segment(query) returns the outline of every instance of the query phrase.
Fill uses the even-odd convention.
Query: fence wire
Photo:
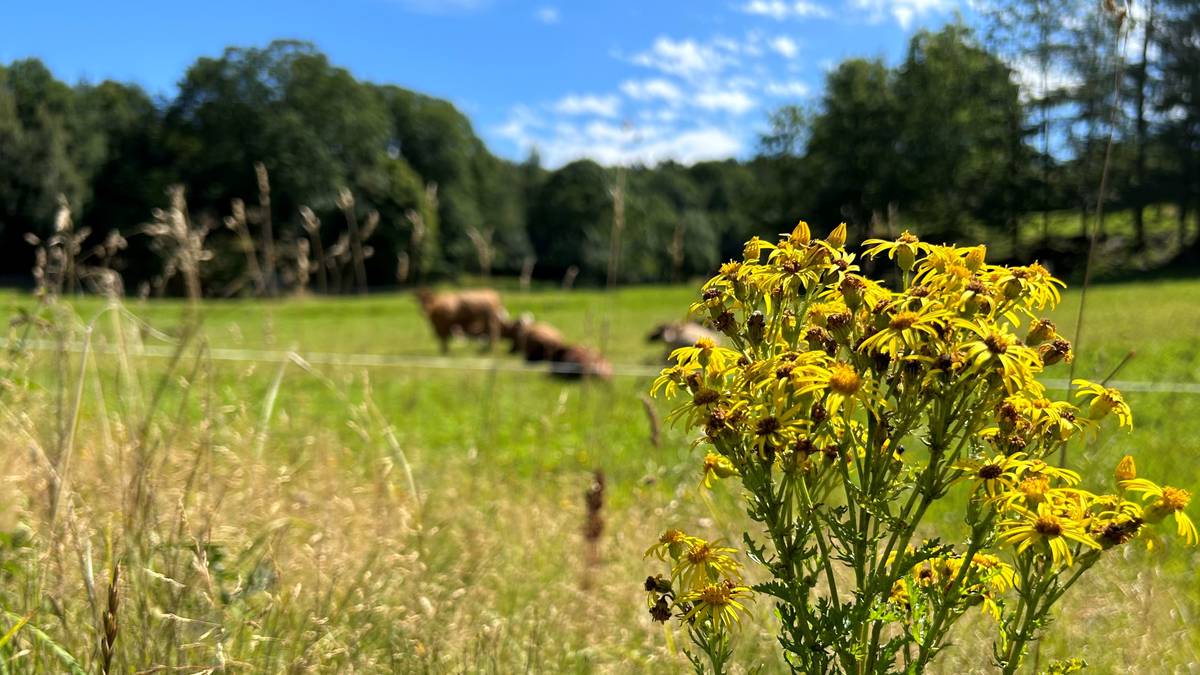
[[[316,366],[364,368],[390,368],[542,374],[549,372],[561,374],[578,374],[581,368],[575,364],[549,363],[530,363],[501,356],[472,358],[333,352],[302,352],[294,350],[274,350],[209,347],[206,352],[214,361],[275,363],[297,360]],[[1200,383],[1126,380],[1112,380],[1107,384],[1123,391],[1196,395],[1200,395]],[[63,348],[72,353],[82,352],[85,345],[80,341],[64,345],[44,340],[29,340],[22,342],[0,338],[0,348],[23,348],[38,351],[56,351]],[[627,363],[612,365],[613,376],[641,378],[658,376],[662,367],[640,364]],[[154,358],[168,358],[176,354],[177,347],[162,345],[143,345],[133,349],[139,354]],[[1052,378],[1040,381],[1050,390],[1068,390],[1069,380]],[[115,354],[119,348],[109,344],[93,344],[88,348],[91,352],[102,355]]]

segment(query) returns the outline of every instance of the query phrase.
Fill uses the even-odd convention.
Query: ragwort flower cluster
[[[955,621],[974,606],[996,620],[995,665],[1014,673],[1054,603],[1104,552],[1126,544],[1169,517],[1186,543],[1196,544],[1197,530],[1184,511],[1191,497],[1186,491],[1139,478],[1132,458],[1121,460],[1111,493],[1096,493],[1080,487],[1080,475],[1050,462],[1067,443],[1090,441],[1103,422],[1132,429],[1132,415],[1119,390],[1076,379],[1072,400],[1052,400],[1037,376],[1073,359],[1072,346],[1043,315],[1059,303],[1062,284],[1038,263],[1015,267],[988,264],[984,246],[930,245],[907,231],[894,241],[868,240],[864,256],[895,261],[898,291],[864,274],[857,257],[845,249],[846,225],[817,240],[804,222],[775,244],[755,238],[746,243],[742,260],[724,263],[690,309],[727,338],[728,347],[707,340],[676,350],[651,392],[683,400],[669,418],[698,432],[697,444],[705,447],[700,483],[705,489],[737,478],[743,488],[748,516],[759,525],[745,535],[745,555],[763,567],[771,580],[748,588],[732,549],[669,530],[648,554],[669,564],[669,576],[650,577],[645,585],[655,620],[685,625],[699,654],[688,653],[694,664],[723,671],[744,605],[754,596],[774,601],[780,622],[779,640],[789,665],[799,672],[922,672],[939,653]],[[930,538],[923,519],[932,503],[951,495],[971,533],[955,546]]]

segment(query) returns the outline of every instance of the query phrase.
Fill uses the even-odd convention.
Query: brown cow
[[[595,377],[605,381],[611,380],[612,374],[612,365],[598,352],[585,346],[573,345],[564,349],[559,356],[551,366],[551,374],[566,378],[586,378]]]
[[[702,338],[712,339],[715,344],[721,344],[722,339],[719,334],[694,322],[678,322],[661,324],[647,337],[647,341],[661,341],[667,345],[667,356],[676,349],[695,345]]]
[[[434,293],[423,288],[418,294],[422,310],[431,323],[443,354],[448,353],[450,337],[457,335],[485,339],[485,350],[490,350],[502,334],[508,316],[496,291],[489,289],[468,290],[455,292]]]
[[[525,314],[516,320],[505,325],[504,332],[512,341],[511,353],[521,353],[526,361],[555,361],[567,346],[563,336],[558,330],[547,324],[534,321],[531,315]]]

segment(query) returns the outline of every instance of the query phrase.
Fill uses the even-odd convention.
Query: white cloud
[[[774,38],[768,43],[771,50],[788,59],[794,58],[798,53],[799,49],[795,41],[785,36],[779,36]]]
[[[741,11],[748,14],[764,16],[780,21],[790,18],[829,18],[833,13],[826,7],[802,0],[798,0],[794,2],[785,2],[781,0],[752,0],[740,6]]]
[[[564,93],[560,98],[514,109],[508,120],[493,129],[495,134],[512,142],[520,152],[536,147],[547,166],[556,167],[579,158],[590,158],[603,164],[656,163],[669,159],[686,163],[742,155],[753,141],[746,121],[750,115],[763,112],[784,98],[800,99],[810,94],[807,86],[774,56],[780,53],[789,65],[797,65],[800,48],[794,38],[768,35],[759,30],[748,30],[741,34],[700,37],[661,35],[637,52],[612,52],[613,57],[650,70],[641,76],[626,79],[609,91]]]
[[[559,10],[555,7],[549,6],[544,6],[534,11],[534,18],[538,21],[544,24],[550,25],[558,23],[561,18]]]
[[[573,125],[557,125],[550,135],[538,137],[529,134],[509,135],[526,151],[536,146],[547,167],[554,168],[578,159],[589,158],[606,165],[642,163],[652,165],[669,159],[688,164],[711,159],[722,159],[739,154],[743,148],[742,142],[730,132],[717,126],[705,125],[684,129],[672,129],[650,125],[637,127],[600,122],[593,122],[581,127]]]
[[[716,72],[723,68],[730,59],[712,45],[700,43],[692,39],[675,40],[661,35],[655,41],[651,48],[634,56],[632,60],[636,64],[655,69],[667,74],[688,78],[692,78]]]
[[[554,105],[554,111],[568,115],[593,115],[605,117],[615,117],[618,113],[620,106],[620,99],[615,95],[580,95],[570,94],[557,101]]]
[[[665,79],[656,78],[643,80],[627,80],[620,85],[621,91],[629,98],[640,101],[646,101],[658,99],[671,103],[679,101],[684,94],[677,85]]]
[[[958,0],[852,0],[853,4],[858,8],[867,12],[870,20],[878,22],[883,20],[888,15],[898,23],[902,29],[907,30],[913,23],[915,19],[931,14],[948,12],[956,8],[959,4]]]
[[[810,92],[809,86],[802,82],[793,80],[784,82],[771,82],[766,85],[764,90],[768,95],[776,97],[792,98],[803,97],[807,96]]]
[[[757,102],[743,91],[737,90],[729,90],[712,89],[698,92],[693,101],[698,107],[707,110],[728,112],[737,115],[744,114],[756,106]]]

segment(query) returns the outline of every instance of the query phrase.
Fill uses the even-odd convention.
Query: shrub
[[[744,491],[746,513],[755,524],[744,536],[745,555],[765,571],[767,582],[745,583],[734,548],[669,529],[647,553],[669,565],[669,573],[645,580],[651,615],[658,621],[680,620],[695,646],[687,654],[698,671],[724,672],[747,600],[773,600],[780,624],[778,638],[786,663],[797,672],[921,672],[939,655],[955,623],[974,607],[995,619],[994,663],[1005,673],[1016,672],[1030,643],[1039,638],[1051,608],[1103,555],[1170,517],[1189,545],[1198,538],[1185,509],[1188,492],[1139,478],[1130,456],[1118,464],[1113,493],[1084,491],[1078,474],[1048,461],[1075,439],[1085,444],[1107,418],[1132,429],[1132,416],[1119,391],[1076,379],[1075,403],[1051,400],[1037,377],[1044,369],[1072,360],[1071,346],[1040,313],[1059,303],[1061,283],[1039,265],[1009,267],[986,264],[984,247],[933,246],[906,232],[894,241],[867,240],[866,258],[885,255],[898,266],[898,292],[862,274],[854,255],[845,250],[845,225],[818,241],[803,221],[776,245],[752,238],[741,262],[728,262],[704,285],[701,300],[690,307],[728,337],[732,349],[704,340],[678,350],[653,386],[653,393],[686,399],[670,418],[700,432],[695,444],[705,448],[702,485],[738,478]],[[961,508],[968,535],[954,544],[936,537],[926,517],[939,499]]]

